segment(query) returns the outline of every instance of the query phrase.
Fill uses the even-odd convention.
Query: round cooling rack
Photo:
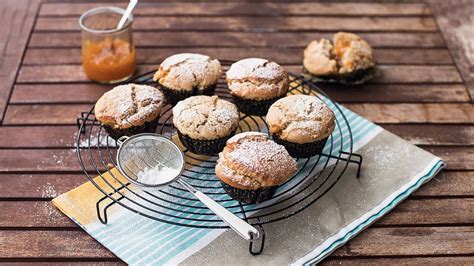
[[[305,94],[317,96],[332,109],[336,116],[336,127],[329,139],[322,154],[309,158],[297,158],[298,169],[296,174],[279,187],[275,195],[267,201],[257,204],[245,204],[234,200],[226,194],[214,173],[214,169],[218,157],[197,155],[185,149],[180,142],[172,122],[172,106],[168,104],[164,106],[156,132],[169,138],[181,147],[185,155],[186,162],[182,177],[187,182],[194,186],[237,215],[253,225],[258,225],[263,232],[263,224],[277,221],[288,218],[302,211],[327,193],[341,178],[351,162],[360,167],[363,157],[354,153],[351,128],[348,120],[339,106],[329,99],[327,95],[313,84],[302,77],[290,74],[290,88],[288,94]],[[98,218],[103,224],[107,223],[107,210],[112,206],[116,205],[148,218],[163,222],[181,226],[215,229],[229,228],[225,223],[185,189],[177,183],[173,183],[167,187],[155,192],[145,192],[130,184],[113,169],[116,165],[117,142],[109,137],[94,115],[93,108],[88,112],[83,112],[78,120],[79,133],[77,135],[77,153],[81,167],[92,184],[105,195],[96,204]],[[264,117],[241,114],[239,126],[236,133],[248,131],[258,131],[267,133],[268,129]],[[157,86],[152,78],[155,71],[150,71],[134,78],[129,82]],[[217,85],[215,94],[224,99],[233,101],[223,77]],[[263,236],[260,250],[256,252],[250,247],[251,254],[259,254],[263,249]],[[225,65],[231,65],[230,61],[220,61]]]

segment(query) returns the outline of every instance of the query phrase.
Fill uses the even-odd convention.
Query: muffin
[[[164,60],[155,74],[153,78],[160,86],[165,95],[168,102],[173,105],[186,98],[195,95],[213,95],[217,82],[221,75],[221,67],[220,63],[217,59],[213,59],[206,55],[186,53],[179,54],[173,55]]]
[[[187,149],[194,153],[198,154],[211,155],[219,153],[224,147],[227,140],[234,134],[239,122],[239,113],[237,108],[233,103],[220,99],[216,96],[193,96],[179,102],[173,109],[173,124],[177,129],[180,140]]]
[[[371,46],[364,40],[355,34],[343,32],[339,32],[334,35],[332,43],[326,39],[311,42],[304,51],[304,58],[303,60],[304,72],[313,76],[318,81],[322,81],[337,82],[349,84],[359,84],[364,82],[373,77],[375,72],[375,63]]]
[[[267,134],[256,132],[244,132],[236,135],[228,140],[223,152],[220,153],[215,170],[216,176],[220,179],[222,186],[229,196],[238,201],[251,204],[261,202],[270,199],[275,193],[278,186],[282,184],[287,180],[296,172],[297,168],[296,162],[288,153],[284,147],[270,140]]]
[[[155,131],[157,126],[159,117],[163,104],[164,97],[162,93],[157,89],[151,86],[132,84],[118,86],[107,92],[98,100],[95,106],[95,116],[97,120],[101,122],[105,130],[113,139],[117,139],[122,136],[131,136],[136,134]]]
[[[249,115],[257,115],[261,116],[265,115],[270,105],[278,99],[286,95],[289,87],[289,80],[288,75],[281,66],[274,62],[259,58],[247,58],[239,61],[231,65],[226,75],[228,87],[240,111]]]
[[[335,128],[335,115],[329,107],[315,96],[303,95],[293,95],[281,99],[275,102],[269,109],[266,120],[274,141],[284,146],[292,157],[311,157],[318,154],[321,154],[327,140]]]

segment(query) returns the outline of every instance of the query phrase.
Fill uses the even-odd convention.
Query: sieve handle
[[[250,242],[259,238],[259,231],[255,228],[231,212],[200,191],[193,192],[198,199],[217,215],[228,225],[236,232],[241,236]]]
[[[122,136],[118,138],[117,141],[117,142],[120,147],[123,143],[124,142],[130,138],[127,136]]]

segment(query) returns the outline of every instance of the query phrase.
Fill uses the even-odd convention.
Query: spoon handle
[[[198,198],[201,202],[205,205],[218,216],[228,225],[236,232],[242,237],[249,241],[253,241],[259,238],[259,231],[255,228],[231,212],[200,191],[196,190],[196,189],[185,182],[181,180],[178,181]]]
[[[118,30],[122,28],[125,24],[129,16],[135,7],[138,2],[138,0],[130,0],[130,1],[124,13],[121,18],[121,19],[118,24],[116,29]]]

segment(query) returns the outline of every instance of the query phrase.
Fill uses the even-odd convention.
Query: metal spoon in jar
[[[130,0],[130,1],[116,28],[118,30],[122,28],[125,24],[129,16],[135,7],[138,2],[138,0]]]
[[[185,162],[184,155],[177,145],[170,140],[158,134],[145,133],[130,137],[122,136],[117,141],[120,146],[117,155],[117,164],[119,172],[132,183],[144,190],[156,190],[176,181],[200,200],[205,205],[236,232],[245,239],[249,241],[253,241],[259,238],[259,231],[219,204],[209,197],[180,178],[183,171]]]

